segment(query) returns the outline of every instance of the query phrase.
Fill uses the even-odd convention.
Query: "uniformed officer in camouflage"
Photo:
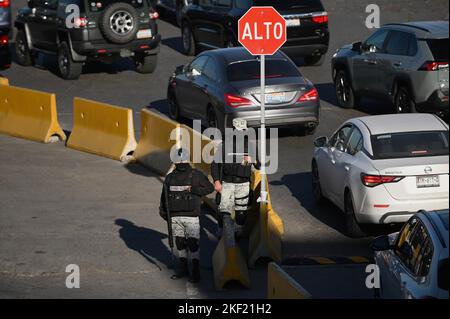
[[[167,200],[172,223],[172,230],[179,259],[179,266],[176,273],[171,279],[177,279],[185,277],[189,275],[189,260],[191,260],[192,268],[190,280],[197,283],[200,279],[199,258],[200,228],[201,198],[213,192],[214,188],[206,176],[198,170],[193,169],[189,163],[189,153],[181,148],[173,159],[176,168],[171,173],[167,175],[161,196],[160,213],[163,218],[167,220]],[[165,190],[167,190],[168,196],[166,197]]]
[[[236,233],[239,236],[246,222],[249,207],[250,195],[250,182],[252,171],[252,166],[258,169],[259,165],[258,161],[250,156],[249,151],[249,143],[248,136],[244,133],[247,129],[246,120],[236,119],[233,122],[237,143],[242,142],[244,147],[244,152],[240,154],[236,152],[237,148],[236,143],[233,143],[233,151],[228,153],[224,143],[222,145],[223,157],[221,163],[213,161],[211,168],[211,172],[214,182],[215,189],[218,194],[219,226],[229,220],[233,212],[235,217]]]

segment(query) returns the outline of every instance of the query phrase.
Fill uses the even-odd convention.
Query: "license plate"
[[[289,27],[298,27],[302,24],[301,23],[300,19],[286,19],[286,26]]]
[[[152,30],[150,29],[145,29],[147,30],[142,30],[138,31],[137,35],[137,39],[151,38],[152,36]]]
[[[266,95],[266,103],[269,104],[277,104],[284,103],[286,100],[286,96],[285,92],[282,92],[278,93],[271,93]]]
[[[440,187],[440,181],[439,176],[435,175],[431,176],[421,176],[417,177],[417,188],[423,188]]]

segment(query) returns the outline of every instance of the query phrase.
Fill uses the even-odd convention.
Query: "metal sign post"
[[[261,151],[260,157],[261,161],[261,192],[259,202],[264,203],[268,202],[267,196],[268,194],[266,188],[266,148],[267,144],[266,137],[265,109],[266,100],[265,97],[265,78],[266,80],[265,71],[265,55],[261,55],[260,61],[261,71],[261,92],[260,96],[261,112],[261,124],[260,133],[261,143],[260,147]]]

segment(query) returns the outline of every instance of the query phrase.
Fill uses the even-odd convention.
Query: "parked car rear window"
[[[441,156],[449,154],[449,148],[448,131],[434,131],[432,132],[416,132],[376,135],[371,137],[372,146],[375,159],[411,158],[415,157],[432,156]]]
[[[250,80],[255,80],[260,78],[260,62],[257,60],[253,60],[251,61],[247,61],[230,64],[227,68],[227,77],[230,82],[234,82]],[[278,78],[297,77],[301,75],[297,69],[294,65],[286,60],[276,59],[270,59],[266,61],[266,78]]]
[[[324,8],[320,0],[279,0],[275,1],[265,0],[253,0],[253,6],[272,6],[279,11],[283,11],[294,10],[300,13],[312,12],[317,11],[324,11]]]
[[[449,61],[449,39],[433,39],[431,40],[427,40],[427,43],[434,57],[435,61]]]
[[[111,4],[120,2],[124,2],[132,5],[133,7],[138,8],[142,8],[144,4],[144,0],[139,2],[135,0],[98,0],[94,1],[88,1],[88,6],[91,12],[98,12],[102,11],[108,6]],[[101,3],[101,6],[97,5]],[[147,4],[148,6],[148,1]]]

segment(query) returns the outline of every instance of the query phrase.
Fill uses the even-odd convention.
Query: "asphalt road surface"
[[[64,81],[57,76],[55,57],[40,54],[37,67],[22,67],[14,63],[11,69],[1,73],[13,85],[56,93],[60,122],[64,129],[70,131],[72,126],[72,100],[75,96],[92,99],[131,108],[135,111],[135,125],[138,138],[140,128],[139,113],[142,108],[152,108],[167,114],[166,92],[168,79],[177,66],[189,63],[192,59],[181,54],[181,44],[180,31],[175,25],[173,17],[168,16],[159,22],[159,30],[164,38],[156,72],[151,75],[142,75],[135,72],[131,61],[123,60],[110,65],[87,65],[79,81]],[[310,167],[313,149],[313,136],[298,136],[293,131],[284,129],[279,132],[279,169],[277,173],[269,177],[273,205],[285,222],[286,234],[284,241],[284,255],[317,256],[370,256],[369,245],[371,238],[353,240],[345,236],[343,218],[337,208],[330,204],[319,207],[315,206],[312,195]],[[322,100],[321,122],[315,136],[329,135],[343,122],[347,119],[368,114],[382,114],[390,112],[390,106],[369,100],[363,100],[362,107],[357,110],[345,110],[336,106],[330,71],[330,59],[335,50],[345,44],[365,39],[374,30],[368,30],[364,24],[367,14],[364,10],[368,4],[376,3],[381,7],[381,23],[423,20],[448,19],[449,2],[445,0],[399,0],[395,1],[355,0],[323,0],[324,4],[330,15],[331,44],[325,63],[320,67],[303,67],[301,61],[297,61],[301,72],[316,85]],[[17,0],[12,3],[13,11],[26,4],[26,0]],[[124,188],[123,192],[131,191],[131,188]],[[145,184],[141,178],[140,183]]]

